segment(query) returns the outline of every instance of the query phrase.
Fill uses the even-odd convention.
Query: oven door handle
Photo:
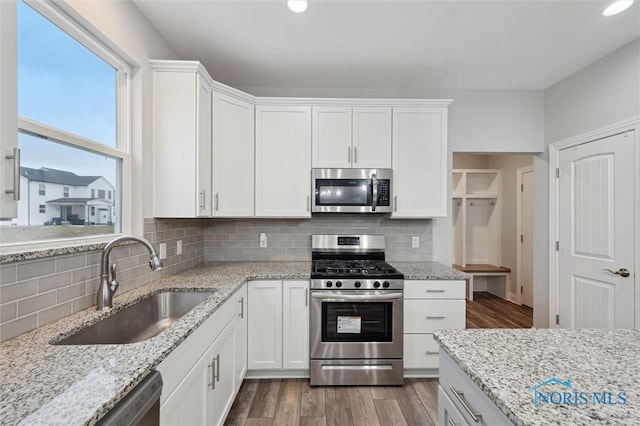
[[[394,292],[382,294],[348,294],[332,292],[323,291],[321,292],[312,292],[312,299],[316,299],[326,301],[338,302],[343,301],[368,301],[377,300],[375,301],[385,300],[402,299],[404,293],[400,292]]]

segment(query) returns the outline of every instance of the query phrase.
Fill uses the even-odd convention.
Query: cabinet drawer
[[[438,368],[439,362],[439,346],[435,341],[432,334],[404,334],[404,368],[413,369]]]
[[[451,402],[463,417],[466,423],[462,424],[486,425],[488,426],[513,425],[508,419],[498,408],[446,353],[441,351],[440,356],[440,371],[439,382],[443,392],[448,396]],[[464,400],[470,411],[478,414],[478,421],[475,421],[456,396],[454,390],[458,393],[459,397]]]
[[[463,329],[465,326],[465,300],[440,300],[436,301],[420,300],[404,300],[404,333],[431,333],[436,330],[441,329]]]
[[[464,426],[468,425],[463,416],[454,404],[442,387],[443,386],[438,386],[438,424],[445,426]]]
[[[464,299],[465,297],[466,281],[462,280],[405,280],[404,295],[404,299]]]

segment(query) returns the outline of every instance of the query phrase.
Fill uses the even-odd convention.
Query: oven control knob
[[[360,288],[361,287],[361,283],[360,281],[356,281],[354,284],[354,285],[356,288]]]
[[[326,287],[332,287],[332,283],[331,281],[327,281],[326,283]]]
[[[374,285],[375,288],[379,288],[381,284],[380,283],[379,281],[375,281],[373,285]]]
[[[340,288],[341,286],[342,288],[342,283],[341,281],[337,281],[336,283],[336,287]]]
[[[390,285],[391,284],[387,281],[384,281],[383,284],[383,288],[388,288]]]

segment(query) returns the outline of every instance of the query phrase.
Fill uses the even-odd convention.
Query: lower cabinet
[[[160,421],[161,425],[218,425],[223,423],[231,407],[246,371],[246,319],[244,318],[246,310],[246,285],[237,292],[164,360],[157,367],[163,378],[163,393],[161,398]]]
[[[487,396],[446,353],[440,353],[440,371],[438,391],[438,410],[439,424],[448,426],[455,425],[463,425],[496,426],[513,424]]]
[[[270,280],[268,281],[252,281],[248,283],[248,369],[258,377],[263,370],[309,370],[309,280]]]
[[[439,347],[433,338],[433,331],[440,329],[464,329],[466,320],[465,281],[461,280],[406,280],[404,294],[404,377],[434,377],[438,375],[439,361]]]

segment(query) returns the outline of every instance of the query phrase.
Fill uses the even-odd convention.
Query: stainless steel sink
[[[87,327],[53,344],[59,345],[118,344],[123,344],[143,341],[155,336],[167,328],[197,305],[212,295],[215,291],[166,291],[154,295],[140,301],[108,317],[93,325]]]

